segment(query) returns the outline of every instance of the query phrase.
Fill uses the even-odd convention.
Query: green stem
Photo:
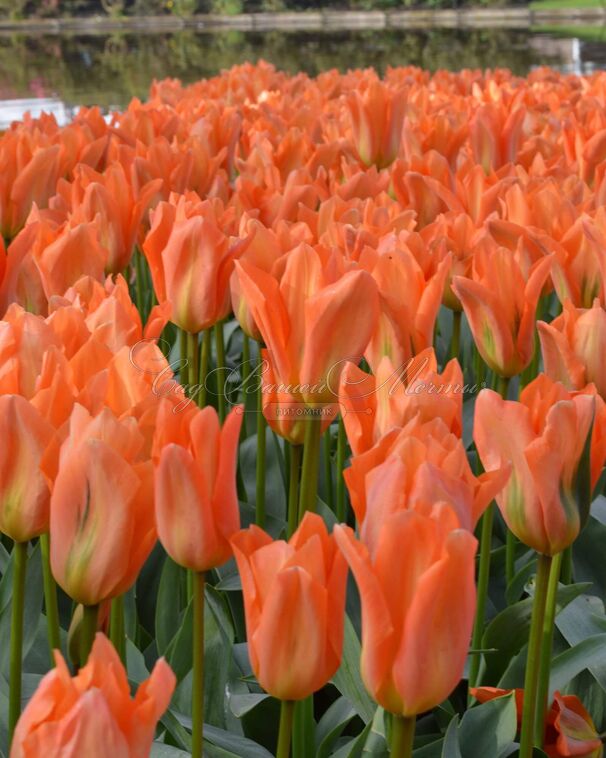
[[[510,380],[512,379],[509,377],[497,376],[497,390],[503,399],[506,400],[508,395]]]
[[[343,472],[346,456],[346,433],[342,416],[339,416],[338,423],[337,450],[336,460],[337,474],[336,501],[336,513],[337,521],[341,523],[346,522],[347,516],[347,508],[345,484],[343,476]]]
[[[126,640],[124,614],[124,596],[120,595],[116,597],[111,600],[110,622],[110,639],[120,658],[124,665],[126,662]]]
[[[188,348],[188,334],[184,329],[179,329],[180,359],[181,363],[179,371],[179,381],[184,388],[189,382],[189,371]]]
[[[326,498],[326,502],[330,510],[334,512],[335,506],[333,493],[332,472],[333,468],[332,463],[331,449],[332,443],[331,430],[330,425],[323,436],[323,446],[324,472]]]
[[[573,551],[572,544],[563,551],[561,571],[561,583],[568,585],[573,582]]]
[[[494,514],[494,504],[491,503],[482,516],[481,521],[478,577],[477,584],[477,601],[476,614],[472,638],[472,650],[481,650],[485,618],[490,572],[492,533]],[[471,658],[469,674],[469,688],[477,686],[481,660],[481,656],[476,653]]]
[[[301,475],[299,505],[299,524],[307,510],[315,513],[317,506],[317,495],[319,460],[322,417],[314,415],[306,419],[306,424]]]
[[[416,723],[416,717],[405,717],[393,714],[392,721],[391,749],[390,754],[391,758],[411,758],[413,751],[413,746]]]
[[[80,667],[83,667],[87,662],[94,640],[97,631],[98,615],[98,605],[88,606],[84,605],[79,641],[80,653]]]
[[[290,451],[289,485],[288,500],[288,524],[287,535],[289,539],[297,528],[298,512],[298,500],[301,464],[303,449],[303,445],[294,445],[290,444]]]
[[[452,336],[450,348],[450,357],[459,359],[460,349],[460,341],[462,318],[462,311],[453,311],[453,321]]]
[[[246,400],[251,371],[250,344],[250,340],[248,336],[243,333],[242,362],[241,366],[242,388],[242,395],[241,402],[243,403],[246,411]],[[246,420],[246,414],[245,414],[242,422],[241,435],[241,439],[243,440],[247,437]]]
[[[50,544],[48,532],[40,536],[40,545],[42,561],[45,604],[49,647],[50,648],[51,666],[54,666],[54,655],[53,650],[61,650],[61,641],[57,597],[57,590],[50,566]]]
[[[276,753],[276,758],[289,758],[291,745],[293,720],[295,701],[281,701],[281,705],[279,729],[278,741]]]
[[[517,540],[511,531],[507,528],[506,539],[506,583],[508,587],[515,575],[515,557]]]
[[[204,702],[204,608],[205,576],[204,572],[196,572],[193,576],[194,591],[193,598],[193,669],[192,692],[192,758],[202,758],[203,744]]]
[[[199,377],[200,391],[198,395],[198,403],[199,407],[205,407],[207,400],[207,379],[211,348],[211,333],[210,329],[205,330],[202,338],[202,342],[200,350],[200,370]]]
[[[225,419],[226,411],[225,384],[225,351],[223,331],[223,323],[219,322],[214,327],[215,342],[217,362],[217,384],[218,406],[218,412],[221,423]]]
[[[541,659],[541,647],[543,640],[543,634],[545,611],[552,557],[544,555],[539,555],[537,561],[537,574],[529,639],[524,688],[524,700],[520,741],[520,747],[519,758],[531,758],[533,753],[535,721],[537,706],[537,693]]]
[[[189,395],[190,397],[194,397],[197,402],[196,394],[199,390],[198,386],[199,382],[199,356],[198,333],[187,333],[187,355],[189,374],[188,372]]]
[[[553,558],[549,575],[541,644],[540,651],[540,667],[537,694],[537,701],[535,723],[535,744],[542,749],[545,729],[545,717],[547,712],[552,651],[553,643],[554,626],[556,613],[558,585],[562,563],[563,553],[559,553]]]
[[[256,524],[263,528],[265,524],[266,466],[266,422],[263,413],[263,397],[261,383],[257,390],[257,411],[256,415],[257,425],[257,447],[256,470],[256,497],[255,501],[256,517]]]
[[[9,681],[9,747],[20,714],[21,706],[22,663],[23,628],[24,620],[25,584],[27,566],[27,560],[28,542],[15,542],[13,547],[14,555],[11,616],[10,658]]]
[[[134,252],[136,277],[135,285],[136,301],[137,309],[144,324],[145,323],[144,304],[144,291],[145,289],[143,261],[141,252],[136,248]]]

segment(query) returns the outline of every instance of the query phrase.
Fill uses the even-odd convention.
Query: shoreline
[[[274,30],[332,30],[455,28],[486,28],[521,29],[543,25],[566,25],[592,22],[606,25],[606,6],[602,8],[588,8],[545,10],[534,10],[529,7],[511,8],[468,8],[456,10],[387,10],[361,11],[343,10],[295,11],[247,13],[230,16],[205,14],[187,17],[169,16],[130,16],[111,18],[106,16],[51,19],[0,20],[0,34],[12,33],[49,34],[77,33],[84,34],[109,33],[118,31],[147,32],[174,32],[184,30],[206,31],[219,30],[263,31]]]

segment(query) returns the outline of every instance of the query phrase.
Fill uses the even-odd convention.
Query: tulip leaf
[[[606,597],[606,563],[603,552],[606,541],[606,527],[598,517],[594,516],[593,511],[585,527],[578,537],[573,546],[574,578],[581,581],[589,581],[593,583],[593,592],[603,598]],[[598,507],[598,512],[602,509]]]
[[[335,743],[351,720],[357,716],[356,712],[349,700],[344,697],[340,697],[329,706],[318,723],[316,730],[316,758],[328,758]]]
[[[482,641],[482,649],[488,649],[492,648],[499,652],[486,655],[486,664],[487,670],[484,681],[499,681],[510,661],[521,649],[527,643],[532,612],[533,598],[528,597],[504,609],[489,623],[484,633]],[[557,594],[557,605],[560,610],[566,606],[590,587],[587,582],[560,587]]]
[[[184,569],[179,566],[167,555],[165,559],[161,574],[157,597],[155,619],[156,643],[159,655],[164,655],[170,642],[178,630],[180,610],[179,586],[180,576]]]
[[[606,648],[606,633],[601,633],[585,639],[554,658],[552,662],[550,682],[550,689],[554,691],[563,689],[574,677],[584,670],[596,666],[602,665]]]
[[[368,756],[374,758],[388,758],[389,752],[386,739],[385,726],[385,712],[382,707],[378,707],[371,723],[371,727],[363,747],[361,755],[363,757]]]
[[[192,755],[190,753],[181,749],[168,745],[156,742],[154,742],[150,754],[150,758],[180,758]]]
[[[499,758],[510,754],[517,730],[517,717],[515,699],[513,693],[476,706],[467,711],[462,718],[458,733],[461,758]]]
[[[210,756],[215,755],[223,755],[227,758],[229,757],[240,758],[273,758],[271,753],[266,749],[254,741],[242,736],[205,724],[204,729],[205,753]],[[212,747],[220,748],[225,752],[219,753],[213,753]]]
[[[441,756],[441,758],[462,758],[459,742],[459,719],[457,714],[450,722],[444,738]]]
[[[574,601],[557,616],[556,625],[568,644],[573,646],[592,636],[606,633],[606,619],[604,615],[604,603],[596,596],[582,595]],[[606,693],[606,660],[601,660],[588,667],[590,672]]]
[[[42,564],[40,556],[40,547],[37,543],[35,547],[28,555],[25,588],[23,628],[23,658],[25,659],[37,636],[40,621],[42,617],[43,591]],[[11,611],[11,603],[5,604],[0,614],[0,639],[8,641],[10,637]],[[0,649],[0,672],[7,678],[9,669],[9,644],[1,644]],[[7,590],[10,598],[11,591],[9,583],[12,579],[12,566],[14,559],[14,550],[11,554],[10,567],[2,578],[0,596],[5,597]]]
[[[236,693],[231,695],[229,702],[232,713],[238,718],[241,718],[245,715],[253,710],[258,705],[271,696],[265,693],[248,693]]]
[[[361,646],[351,620],[345,616],[343,651],[341,664],[332,681],[342,695],[347,698],[365,723],[371,722],[376,712],[376,707],[367,692],[362,681],[359,669],[360,664]]]

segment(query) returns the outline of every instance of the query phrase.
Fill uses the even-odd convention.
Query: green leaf
[[[360,662],[361,646],[351,620],[346,615],[345,620],[342,662],[332,681],[342,695],[348,698],[358,714],[366,724],[372,720],[376,711],[376,706],[366,691],[359,672]]]
[[[459,718],[456,714],[449,724],[444,738],[441,758],[462,758],[461,751],[459,745],[459,736],[458,732],[459,728]]]
[[[388,758],[389,751],[386,739],[385,726],[385,712],[382,707],[378,707],[371,723],[371,727],[363,747],[361,755],[364,758]]]
[[[190,753],[175,747],[156,742],[154,742],[151,749],[150,758],[184,758],[191,755]]]
[[[498,681],[503,674],[512,658],[517,654],[528,641],[532,611],[533,598],[529,597],[506,608],[497,615],[489,624],[484,633],[482,640],[482,648],[494,648],[498,652],[486,655],[486,670],[485,681]],[[590,585],[585,583],[563,586],[557,592],[557,606],[559,611],[577,597],[586,591]]]
[[[232,712],[237,718],[241,718],[246,714],[253,710],[257,706],[271,696],[264,693],[237,693],[230,696],[230,707]]]
[[[157,650],[159,655],[164,655],[169,644],[179,629],[180,606],[179,589],[180,574],[185,570],[179,566],[167,555],[162,569],[157,597],[155,617],[155,629]]]
[[[28,556],[25,586],[24,613],[23,658],[25,659],[36,637],[42,610],[43,594],[43,586],[42,569],[39,543],[35,547]],[[11,603],[4,603],[4,607],[0,615],[0,639],[7,642],[10,638]],[[9,644],[1,644],[0,649],[0,672],[7,678],[9,669]],[[2,586],[7,578],[12,579],[12,566],[14,559],[14,552],[11,552],[11,566],[2,579]],[[7,589],[10,597],[12,590],[9,584],[7,588],[3,586],[1,594],[3,598]]]
[[[604,618],[604,604],[598,597],[583,595],[574,600],[571,604],[560,613],[556,620],[556,626],[571,647],[590,637],[601,634],[606,633],[606,618]],[[590,672],[606,692],[606,659],[595,662],[592,666],[588,667]]]
[[[260,745],[249,739],[206,724],[204,726],[204,739],[205,743],[221,748],[226,752],[226,756],[233,756],[239,758],[273,758],[270,752]]]
[[[356,716],[356,712],[351,703],[346,697],[339,697],[336,701],[329,706],[318,723],[316,731],[316,758],[328,758],[335,743],[351,720]]]
[[[606,633],[593,636],[586,639],[569,649],[554,658],[552,662],[550,682],[550,689],[554,691],[563,689],[574,677],[584,670],[603,663],[604,655],[606,648]]]
[[[497,698],[472,708],[464,714],[458,732],[461,758],[499,758],[509,754],[516,736],[517,726],[517,714],[514,693],[506,696]]]

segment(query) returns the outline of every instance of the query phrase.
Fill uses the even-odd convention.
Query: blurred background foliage
[[[124,107],[133,96],[146,97],[152,78],[177,77],[186,83],[214,74],[244,60],[255,61],[262,58],[289,72],[306,71],[312,75],[331,68],[341,69],[373,66],[382,73],[387,66],[415,65],[430,69],[508,67],[518,74],[525,74],[533,65],[555,62],[530,44],[531,32],[524,30],[472,30],[438,29],[409,31],[396,29],[376,31],[257,32],[219,31],[199,33],[192,30],[158,34],[32,35],[13,34],[0,37],[0,99],[59,96],[67,105],[98,105],[105,110]]]

